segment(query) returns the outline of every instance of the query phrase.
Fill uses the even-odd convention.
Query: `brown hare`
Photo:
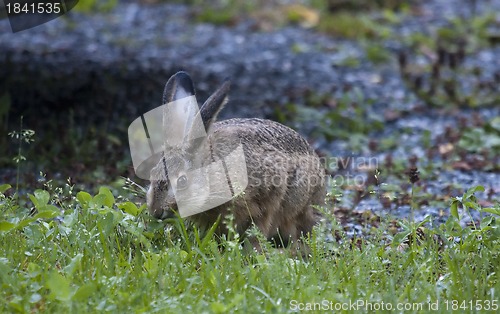
[[[293,130],[277,122],[255,118],[216,121],[218,115],[226,103],[230,83],[226,80],[218,90],[206,101],[198,112],[180,106],[175,109],[164,109],[163,116],[164,135],[171,140],[165,140],[165,148],[160,160],[150,173],[151,184],[147,193],[147,204],[151,215],[159,219],[173,217],[180,206],[203,208],[203,211],[191,215],[187,218],[202,228],[210,227],[221,217],[232,214],[235,230],[243,237],[249,227],[255,224],[265,237],[280,245],[299,242],[300,237],[309,233],[321,217],[312,205],[323,205],[325,197],[325,170],[319,158],[303,137]],[[191,77],[186,72],[178,72],[169,79],[164,89],[163,104],[173,103],[195,94]],[[227,186],[230,192],[229,197],[212,203],[216,207],[207,205],[207,200],[217,199],[217,192],[211,191],[219,186]],[[227,157],[240,148],[244,163],[232,163]],[[224,166],[219,167],[220,171],[199,171],[217,163]],[[192,135],[198,131],[197,121],[204,128],[205,136]],[[220,222],[216,232],[221,235],[229,230]],[[231,178],[241,178],[242,186],[235,185]],[[255,238],[249,240],[258,248]],[[185,120],[181,124],[178,119]]]

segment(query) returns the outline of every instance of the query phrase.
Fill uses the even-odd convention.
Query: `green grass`
[[[339,12],[332,14],[324,14],[320,20],[318,27],[318,31],[334,36],[350,39],[371,39],[376,40],[388,38],[391,34],[390,28],[383,26],[368,14],[355,14],[347,12]]]
[[[388,228],[384,221],[363,240],[346,238],[331,216],[327,220],[332,222],[332,228],[318,227],[309,241],[311,254],[307,259],[293,258],[288,254],[265,245],[263,253],[248,252],[233,235],[218,240],[210,231],[203,233],[178,219],[163,223],[153,220],[144,211],[145,206],[133,203],[104,187],[95,195],[84,192],[75,193],[70,185],[34,191],[25,206],[16,196],[7,196],[10,186],[2,185],[0,191],[0,312],[100,313],[105,312],[161,312],[228,313],[294,312],[305,308],[328,309],[344,306],[346,312],[371,312],[370,307],[396,307],[398,303],[414,308],[404,313],[417,312],[420,306],[425,310],[438,303],[440,313],[450,312],[453,306],[498,306],[500,286],[499,223],[500,211],[499,207],[486,209],[477,204],[474,193],[481,188],[470,190],[464,197],[453,199],[452,215],[446,224],[424,230],[409,222],[400,221],[400,231],[393,237],[385,232]],[[456,209],[461,203],[470,209],[489,213],[477,228],[459,226]],[[338,235],[338,241],[325,241],[327,234]],[[417,232],[419,241],[411,242]]]

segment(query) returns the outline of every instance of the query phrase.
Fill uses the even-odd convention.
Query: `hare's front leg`
[[[254,235],[248,234],[248,230],[254,225],[259,230],[266,239],[270,239],[276,235],[279,229],[278,221],[276,215],[279,215],[280,201],[281,197],[273,198],[262,198],[258,200],[254,198],[243,198],[239,199],[233,203],[234,209],[233,211],[235,219],[236,227],[242,238],[246,238],[251,246],[258,252],[262,252],[262,248],[257,237]]]

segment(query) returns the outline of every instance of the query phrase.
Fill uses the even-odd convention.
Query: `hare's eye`
[[[177,179],[177,188],[178,190],[182,190],[186,188],[188,183],[187,177],[184,174]]]

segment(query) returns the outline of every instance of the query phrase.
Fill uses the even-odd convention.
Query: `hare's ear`
[[[227,96],[230,86],[230,82],[227,78],[223,83],[221,87],[209,97],[203,105],[200,110],[201,117],[205,127],[208,132],[211,126],[216,120],[219,113],[223,108],[227,102],[228,98]]]
[[[189,75],[185,72],[181,71],[173,75],[168,81],[165,86],[163,96],[163,104],[167,104],[167,103],[187,97],[195,95],[195,91],[193,82]]]
[[[163,124],[165,135],[165,142],[167,147],[179,145],[192,138],[196,138],[202,136],[204,131],[195,97],[195,92],[193,83],[189,75],[185,72],[178,72],[169,79],[165,87],[163,97],[163,103],[165,107],[163,115]]]

